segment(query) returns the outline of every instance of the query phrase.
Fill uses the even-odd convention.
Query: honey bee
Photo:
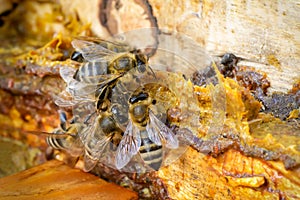
[[[123,132],[116,124],[113,118],[111,113],[107,112],[102,112],[96,116],[92,123],[86,129],[82,131],[81,136],[85,149],[84,167],[84,171],[89,171],[93,169],[99,161],[100,162],[104,163],[108,166],[114,167],[114,161],[115,153],[117,146],[120,142],[123,134]]]
[[[144,92],[141,92],[135,96],[132,96],[129,100],[129,121],[121,141],[118,147],[116,157],[116,165],[117,169],[122,169],[130,161],[132,157],[138,153],[141,157],[145,164],[151,167],[152,169],[157,170],[159,169],[163,161],[163,148],[167,148],[174,149],[178,148],[179,143],[176,137],[172,131],[162,122],[156,117],[149,107],[150,105],[154,105],[157,101],[150,97],[148,93]]]
[[[93,84],[99,85],[105,80],[109,79],[112,80],[116,78],[121,74],[126,72],[133,68],[136,68],[140,71],[144,71],[147,64],[148,60],[147,56],[143,54],[138,50],[130,50],[130,47],[125,44],[118,42],[114,42],[97,38],[80,37],[73,40],[72,43],[77,52],[80,52],[85,61],[82,65],[76,72],[73,78],[78,81]]]
[[[83,145],[79,137],[78,132],[84,127],[78,123],[77,123],[75,118],[71,120],[70,124],[67,128],[67,118],[65,112],[59,111],[60,123],[60,127],[56,129],[51,133],[37,131],[39,132],[31,132],[29,133],[46,135],[46,143],[53,149],[58,151],[59,152],[63,152],[66,154],[56,154],[56,153],[53,155],[58,155],[62,156],[61,159],[68,164],[73,167],[77,162],[79,158],[83,155],[84,149]]]
[[[68,85],[66,91],[73,97],[72,101],[58,104],[59,106],[95,103],[89,114],[82,114],[82,116],[91,116],[91,119],[85,122],[86,127],[80,131],[80,137],[85,149],[85,171],[89,171],[99,162],[104,162],[110,166],[114,165],[118,169],[127,170],[130,162],[137,160],[143,162],[146,167],[156,170],[165,164],[165,155],[180,147],[180,142],[175,134],[166,124],[176,125],[180,128],[186,128],[196,135],[201,127],[199,116],[200,112],[198,102],[193,89],[193,84],[187,80],[185,74],[177,71],[153,71],[148,64],[148,58],[138,50],[131,49],[126,44],[98,39],[81,37],[74,40],[72,44],[76,51],[71,58],[82,63],[78,70],[65,67],[60,69],[60,74]],[[168,118],[168,110],[175,110],[179,113],[176,117],[176,122]],[[84,112],[76,110],[79,114]],[[167,69],[174,65],[168,65]]]
[[[60,74],[67,84],[66,91],[73,97],[73,101],[63,101],[61,97],[56,103],[60,106],[64,106],[73,105],[79,102],[88,101],[96,101],[96,108],[100,108],[105,99],[108,98],[109,94],[119,78],[123,76],[127,72],[132,69],[136,69],[140,72],[144,72],[148,66],[148,58],[138,50],[130,50],[130,47],[126,44],[119,42],[105,40],[98,38],[82,37],[78,37],[71,42],[76,51],[72,56],[71,59],[78,61],[84,61],[78,70],[68,67],[60,68]]]
[[[67,125],[67,121],[66,114],[60,110],[59,114],[61,123],[60,122],[60,127],[55,130],[50,134],[48,136],[46,139],[47,144],[53,148],[55,149],[62,150],[67,152],[72,156],[77,157],[81,155],[82,149],[82,145],[81,141],[80,141],[77,133],[82,127],[73,120],[70,122],[70,126],[68,128]]]
[[[116,154],[116,169],[129,170],[130,166],[135,165],[135,159],[143,163],[146,169],[157,170],[162,166],[170,164],[174,160],[176,156],[171,156],[172,153],[178,151],[184,151],[186,147],[181,147],[182,144],[174,133],[166,124],[174,123],[168,117],[168,110],[172,109],[176,109],[181,111],[179,115],[178,126],[191,128],[193,133],[197,134],[197,129],[200,125],[198,105],[193,93],[193,88],[192,84],[185,80],[183,76],[177,73],[154,70],[155,76],[152,76],[150,70],[143,73],[131,71],[127,73],[119,79],[112,91],[111,102],[111,112],[116,122],[124,132],[122,139],[119,144]]]
[[[77,121],[76,117],[71,120],[69,128],[67,126],[67,122],[66,113],[59,111],[61,123],[60,127],[55,130],[51,133],[42,133],[47,135],[46,141],[49,146],[56,150],[66,152],[69,156],[63,160],[73,167],[81,156],[83,156],[84,165],[83,166],[83,170],[86,172],[91,171],[96,165],[100,161],[104,163],[108,166],[114,166],[114,154],[120,141],[122,137],[123,132],[116,125],[113,119],[111,114],[107,112],[97,115],[95,119],[91,119],[95,116],[89,116],[89,118],[85,120],[87,124],[82,123]],[[88,124],[87,120],[93,120],[93,124]]]

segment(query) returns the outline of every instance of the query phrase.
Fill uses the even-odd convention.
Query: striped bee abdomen
[[[103,75],[107,74],[108,68],[108,63],[105,61],[102,62],[89,62],[83,63],[79,69],[76,72],[74,76],[74,78],[75,80],[87,83],[96,83],[100,82],[102,77],[98,75]]]
[[[161,166],[163,159],[163,150],[161,145],[157,145],[150,140],[148,136],[148,133],[144,130],[145,131],[141,131],[141,141],[142,141],[140,149],[139,148],[140,155],[146,164],[155,170],[158,170]]]
[[[62,150],[66,150],[67,148],[66,149],[65,139],[63,138],[59,138],[55,137],[56,135],[55,133],[52,138],[52,136],[48,136],[46,139],[47,144],[53,148],[55,149]]]

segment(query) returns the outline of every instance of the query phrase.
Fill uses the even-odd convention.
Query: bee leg
[[[89,122],[89,121],[94,114],[96,114],[96,111],[92,113],[87,116],[84,120],[84,124],[88,124]]]
[[[154,78],[157,79],[157,78],[152,68],[149,66],[149,68]]]
[[[70,124],[75,124],[79,118],[79,116],[72,116],[74,117],[70,120]]]
[[[47,160],[50,160],[54,158],[54,149],[53,148],[49,146],[49,148],[48,146],[45,152],[45,156]]]

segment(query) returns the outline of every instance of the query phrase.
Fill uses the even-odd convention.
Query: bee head
[[[135,57],[137,64],[137,68],[140,73],[142,73],[146,71],[146,67],[148,63],[148,58],[145,54],[141,53],[141,51],[139,50],[135,50],[137,51],[133,53],[135,53]]]

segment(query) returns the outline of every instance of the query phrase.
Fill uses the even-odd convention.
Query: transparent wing
[[[105,86],[110,84],[112,83],[121,76],[123,76],[120,74],[111,74],[103,76],[100,78],[97,77],[98,81],[99,82],[92,83],[88,83],[76,81],[75,79],[70,83],[66,89],[73,97],[77,98],[82,97],[86,98],[90,95],[92,95],[92,97],[95,97],[96,92],[100,90]]]
[[[75,38],[72,42],[72,45],[76,50],[80,52],[87,61],[96,61],[107,60],[107,56],[112,56],[119,52],[125,52],[129,50],[128,46],[125,44],[111,41],[105,40],[99,38],[83,37],[77,37],[79,38]]]
[[[84,97],[79,97],[68,99],[70,98],[64,98],[63,96],[59,95],[53,95],[52,97],[54,101],[54,103],[58,106],[62,108],[63,107],[72,107],[77,106],[81,104],[93,103],[95,102],[95,98],[89,97],[88,96]]]
[[[86,84],[96,85],[105,84],[107,82],[109,82],[117,78],[118,78],[124,74],[121,73],[117,73],[113,74],[106,74],[94,75],[90,76],[86,75],[85,76],[83,80],[79,80],[82,82]]]
[[[68,84],[73,78],[74,74],[76,73],[76,69],[71,67],[69,67],[63,66],[65,67],[60,67],[59,71],[60,75],[64,81]]]
[[[94,86],[100,87],[104,85],[108,84],[112,82],[123,75],[124,74],[121,73],[117,74],[108,74],[92,76],[86,76],[85,79],[86,80],[78,81],[73,78],[74,82],[75,83],[70,83],[69,86],[74,88],[76,87],[75,84],[79,84],[79,87],[81,83],[83,87],[84,86],[91,86],[96,87]],[[76,81],[78,82],[76,83],[75,81]]]
[[[147,125],[148,129],[150,132],[148,132],[149,136],[148,134],[150,140],[159,145],[159,142],[164,141],[167,148],[173,149],[178,148],[179,143],[176,137],[172,131],[162,122],[157,118],[151,110],[149,110],[149,115],[150,121]]]
[[[86,84],[87,83],[80,82],[76,80],[73,78],[75,73],[76,73],[76,69],[69,67],[61,67],[60,70],[60,75],[64,81],[65,81],[67,85],[66,90],[67,91],[72,95],[74,96],[76,92],[80,91],[84,91],[88,89],[89,87],[89,93],[91,90],[95,90],[95,86],[91,86]],[[82,95],[86,95],[86,93],[85,93]]]
[[[74,39],[71,43],[74,48],[81,53],[82,53],[83,57],[88,61],[97,61],[99,57],[107,56],[108,55],[115,54],[116,52],[110,50],[94,42],[95,41],[82,40],[78,38],[76,39]]]
[[[100,121],[101,116],[99,116],[93,121],[95,122],[91,124],[82,132],[82,136],[81,138],[84,142],[85,148],[89,150],[90,155],[93,159],[97,159],[99,160],[103,158],[109,150],[109,146],[111,141],[111,137],[106,135],[105,134],[100,126]]]
[[[77,138],[73,138],[72,141],[70,141],[71,144],[70,145],[67,149],[67,151],[70,155],[74,157],[78,157],[82,155],[84,151],[84,148],[82,143],[80,139],[78,138],[80,137],[75,137]]]
[[[131,121],[129,121],[121,141],[117,149],[116,161],[116,165],[117,169],[121,169],[130,161],[133,156],[137,154],[141,145],[141,143],[140,130],[134,125],[133,125]]]
[[[78,80],[72,79],[74,80],[70,81],[66,89],[66,91],[70,93],[73,97],[88,96],[86,95],[94,94],[98,87],[96,84],[89,84],[82,82],[76,81]]]
[[[148,134],[149,139],[157,145],[162,145],[161,143],[161,139],[159,133],[158,135],[159,131],[160,131],[158,125],[157,127],[155,123],[152,123],[153,120],[150,119],[150,121],[146,126],[146,130]]]
[[[89,138],[90,136],[91,138],[90,132],[91,134],[92,126],[90,124],[88,125],[84,128],[83,129],[79,135],[80,138],[83,142],[86,147],[86,142]]]
[[[92,158],[87,154],[90,154],[86,151],[84,155],[84,165],[83,170],[84,172],[88,172],[92,170],[96,165],[98,162],[98,160]]]
[[[123,42],[115,40],[117,39],[115,38],[114,40],[104,39],[97,37],[79,36],[72,41],[86,41],[92,43],[94,43],[94,45],[98,45],[115,52],[123,52],[128,51],[129,47],[129,45]],[[80,46],[72,46],[75,48],[81,49]]]

